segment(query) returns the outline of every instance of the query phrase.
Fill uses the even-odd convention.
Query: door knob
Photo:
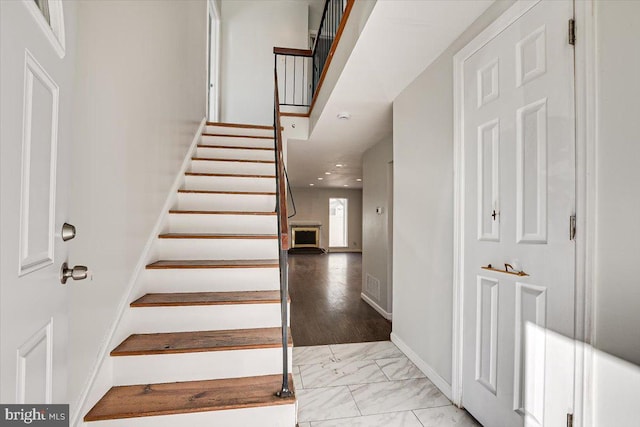
[[[74,280],[82,280],[87,278],[88,272],[88,268],[85,266],[79,265],[72,267],[74,268],[69,268],[66,262],[62,264],[60,275],[60,280],[62,284],[66,284],[67,280],[70,278]]]

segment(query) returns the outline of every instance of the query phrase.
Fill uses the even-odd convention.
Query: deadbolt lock
[[[76,237],[76,229],[74,225],[68,223],[64,223],[62,227],[61,233],[61,237],[63,241],[67,241],[72,239]]]

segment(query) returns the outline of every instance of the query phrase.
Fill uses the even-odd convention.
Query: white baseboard
[[[79,426],[82,422],[82,414],[89,409],[84,407],[90,402],[99,399],[104,392],[104,385],[99,384],[98,378],[103,380],[110,376],[109,367],[105,367],[108,372],[101,374],[105,361],[109,359],[110,351],[113,347],[113,341],[126,309],[128,308],[138,284],[140,275],[150,260],[151,249],[165,222],[170,209],[176,201],[178,190],[182,184],[184,175],[190,163],[194,151],[206,124],[206,118],[203,118],[195,134],[189,149],[177,174],[156,222],[143,249],[118,307],[116,317],[106,335],[91,373],[84,387],[80,396],[77,400],[70,418],[72,426]],[[92,390],[96,387],[100,390]]]
[[[393,332],[391,334],[391,341],[415,364],[438,389],[450,400],[452,395],[451,389],[451,385],[443,378],[426,362],[421,358],[401,339]]]
[[[386,311],[381,307],[373,300],[365,294],[361,292],[361,298],[368,304],[373,308],[386,319],[390,321],[392,320],[392,313]]]
[[[362,249],[339,248],[338,248],[330,248],[326,249],[328,253],[362,253]]]

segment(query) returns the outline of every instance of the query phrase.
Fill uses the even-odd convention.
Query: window
[[[329,203],[329,247],[348,247],[348,231],[347,222],[348,216],[348,200],[345,198],[330,198]]]

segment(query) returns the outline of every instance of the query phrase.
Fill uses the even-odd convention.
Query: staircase
[[[138,298],[132,302],[125,316],[128,330],[134,331],[111,352],[114,385],[83,418],[87,426],[190,426],[293,427],[296,423],[296,397],[279,398],[274,395],[282,386],[282,352],[278,236],[273,128],[258,126],[222,124],[207,124],[173,208],[169,213],[164,232],[157,237],[154,250],[158,260],[146,266]],[[288,363],[290,370],[292,344],[289,338]]]

